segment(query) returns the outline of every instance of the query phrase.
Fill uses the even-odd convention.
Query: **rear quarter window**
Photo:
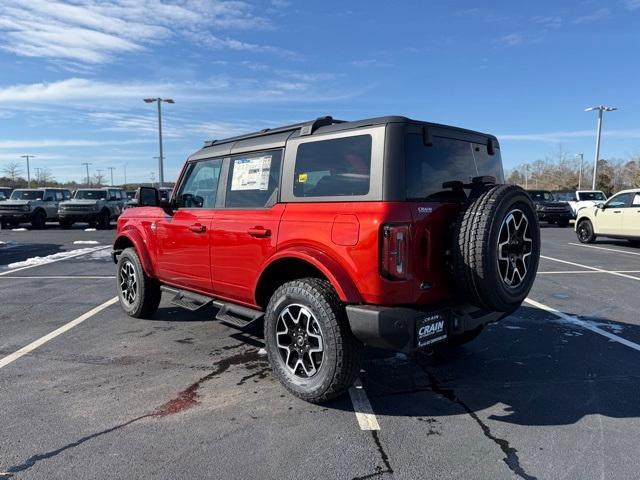
[[[450,181],[461,181],[468,184],[475,176],[494,176],[499,183],[504,182],[503,172],[500,151],[496,148],[493,155],[489,155],[486,145],[463,140],[434,136],[430,146],[425,145],[423,134],[407,134],[405,138],[405,153],[406,197],[410,200],[417,200],[436,199],[451,193],[443,190],[442,183]]]
[[[372,138],[369,134],[303,143],[298,146],[295,164],[293,193],[295,197],[363,196],[368,194],[370,189],[372,145]]]

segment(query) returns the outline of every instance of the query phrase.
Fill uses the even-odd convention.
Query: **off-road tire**
[[[136,318],[147,318],[153,315],[157,311],[161,298],[160,283],[155,279],[148,277],[145,273],[135,249],[131,248],[126,248],[119,256],[117,265],[116,284],[116,288],[121,305],[124,311],[130,316]],[[132,265],[135,273],[138,287],[137,291],[137,295],[134,301],[130,303],[125,301],[123,292],[121,286],[121,271],[127,262]]]
[[[70,229],[73,224],[73,222],[68,220],[61,220],[60,219],[59,224],[62,229]]]
[[[518,308],[529,292],[533,284],[538,267],[540,251],[540,228],[535,208],[529,196],[522,188],[512,185],[493,185],[472,194],[459,215],[454,233],[452,251],[452,263],[454,280],[460,300],[490,311],[511,312]],[[524,276],[518,285],[510,286],[503,280],[498,265],[498,245],[501,229],[505,220],[513,211],[519,211],[526,219],[530,228],[531,252]]]
[[[594,243],[597,237],[594,232],[592,222],[588,219],[582,219],[578,224],[576,230],[576,234],[578,239],[581,243],[588,244]]]
[[[45,212],[42,210],[36,210],[33,215],[33,217],[31,221],[32,228],[35,229],[41,229],[45,227],[47,217]]]
[[[568,221],[570,220],[559,220],[557,223],[558,226],[562,228],[564,228],[568,226],[570,222]]]
[[[97,221],[98,229],[105,230],[110,228],[110,214],[108,210],[107,209],[103,209],[100,213]]]
[[[344,307],[330,283],[326,280],[314,278],[304,278],[283,284],[273,294],[266,308],[264,323],[264,334],[269,361],[274,372],[286,389],[294,395],[308,402],[317,403],[325,402],[342,394],[353,384],[359,372],[362,349],[362,345],[353,335],[349,328]],[[301,378],[293,374],[286,365],[277,346],[276,335],[277,322],[280,314],[287,307],[295,304],[304,306],[314,315],[319,325],[323,339],[324,349],[322,362],[314,375],[307,378]]]
[[[628,242],[629,242],[631,246],[636,247],[640,247],[640,239],[629,239]]]

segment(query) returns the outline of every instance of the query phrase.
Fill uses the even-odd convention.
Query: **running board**
[[[191,311],[197,311],[206,306],[211,305],[218,309],[215,318],[220,321],[227,323],[239,328],[244,328],[255,322],[263,317],[264,313],[261,311],[230,303],[226,303],[204,295],[189,291],[162,285],[161,290],[174,296],[170,301],[175,305]]]
[[[245,307],[233,304],[214,301],[214,305],[219,307],[219,311],[216,315],[217,320],[230,324],[239,328],[244,328],[255,322],[263,317],[264,313],[260,311]]]
[[[178,289],[162,285],[160,290],[174,295],[170,302],[175,305],[190,311],[196,311],[204,307],[209,305],[213,302],[212,298],[192,292]]]

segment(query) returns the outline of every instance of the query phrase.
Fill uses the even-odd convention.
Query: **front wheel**
[[[39,210],[35,212],[31,222],[32,226],[32,228],[37,229],[43,229],[46,223],[46,214],[43,210]]]
[[[558,226],[562,228],[564,228],[568,226],[569,224],[569,220],[565,219],[563,219],[558,221]]]
[[[298,397],[309,402],[318,403],[332,399],[344,393],[352,384],[358,376],[362,346],[349,329],[344,308],[331,284],[325,280],[313,278],[306,278],[285,283],[277,289],[271,298],[266,309],[264,326],[266,347],[271,367],[285,388]]]
[[[109,211],[105,209],[105,210],[101,211],[99,215],[98,222],[98,228],[104,230],[109,228],[110,226],[110,215]]]
[[[159,305],[161,297],[161,291],[158,281],[147,276],[144,271],[136,251],[132,248],[127,248],[121,254],[118,259],[116,281],[117,290],[120,303],[124,311],[130,316],[136,318],[147,318],[155,313]]]
[[[578,240],[582,243],[589,244],[594,242],[596,238],[593,230],[593,226],[590,220],[586,219],[580,221],[576,230]]]

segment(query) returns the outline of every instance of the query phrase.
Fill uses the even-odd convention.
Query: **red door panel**
[[[162,280],[173,285],[208,293],[212,292],[210,264],[211,258],[210,240],[211,234],[211,224],[214,211],[206,209],[181,209],[176,211],[172,215],[168,214],[156,222],[157,254],[159,275]]]
[[[270,256],[275,253],[280,221],[285,208],[285,204],[277,204],[271,208],[265,209],[240,209],[216,210],[212,224],[211,244],[212,254],[211,274],[214,292],[217,296],[249,304],[254,304],[254,295],[253,288],[257,281],[263,265]]]

